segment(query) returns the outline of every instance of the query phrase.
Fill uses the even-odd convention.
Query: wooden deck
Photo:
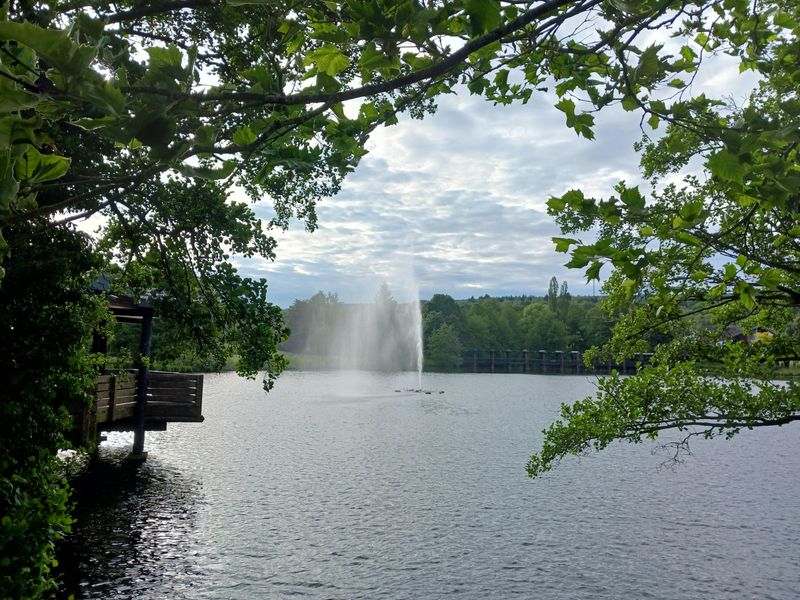
[[[77,417],[72,437],[73,442],[82,445],[91,445],[100,439],[100,433],[107,431],[128,431],[137,429],[137,402],[138,382],[137,371],[119,371],[98,376],[91,393],[94,399],[93,405]],[[144,412],[144,431],[164,431],[169,422],[202,422],[203,375],[150,371],[146,374],[148,382]]]

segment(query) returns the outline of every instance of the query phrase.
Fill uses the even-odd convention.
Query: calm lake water
[[[100,459],[76,480],[79,523],[62,552],[66,592],[85,598],[371,598],[799,598],[800,589],[800,426],[745,432],[732,441],[696,441],[693,456],[675,470],[658,468],[668,455],[653,444],[616,445],[600,454],[569,460],[543,479],[529,480],[523,467],[541,439],[540,430],[557,416],[559,403],[593,393],[593,379],[585,376],[487,375],[424,375],[423,386],[431,395],[394,391],[417,386],[416,374],[289,373],[282,376],[273,392],[264,396],[259,385],[228,374],[205,377],[204,424],[170,425],[167,432],[147,433],[148,461],[137,469],[122,461],[132,438],[116,433],[101,447]]]

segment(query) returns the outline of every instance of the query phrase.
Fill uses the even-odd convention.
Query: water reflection
[[[797,598],[800,440],[792,427],[743,433],[733,441],[701,440],[694,447],[696,456],[673,472],[656,470],[664,456],[650,454],[651,444],[613,445],[601,453],[566,461],[555,472],[531,482],[523,471],[529,452],[541,442],[539,431],[558,414],[560,401],[583,397],[595,389],[587,378],[508,375],[426,376],[425,389],[446,390],[440,395],[395,393],[408,382],[388,375],[362,375],[358,383],[350,373],[286,373],[267,397],[258,384],[223,375],[206,379],[203,424],[179,424],[147,436],[148,461],[137,469],[123,461],[131,439],[116,439],[78,479],[78,526],[61,553],[65,571],[71,573],[63,589],[79,598],[221,598],[243,600],[297,596],[325,599],[483,598],[538,597],[567,599],[624,598]]]
[[[118,599],[148,596],[153,597],[188,598],[199,573],[196,558],[202,551],[196,533],[198,503],[203,501],[202,485],[156,458],[140,464],[126,460],[129,449],[125,447],[102,447],[98,456],[89,462],[73,480],[76,506],[74,530],[59,549],[59,562],[64,573],[61,595],[67,597],[72,593],[77,598],[111,598]]]

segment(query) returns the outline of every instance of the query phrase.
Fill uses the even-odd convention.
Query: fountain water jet
[[[421,313],[418,289],[412,278],[397,279],[404,284],[402,292],[411,299],[405,303],[396,301],[386,283],[381,285],[372,303],[352,304],[341,303],[336,295],[319,293],[308,300],[296,302],[287,312],[287,321],[292,331],[290,338],[284,346],[285,351],[299,355],[298,363],[308,368],[352,371],[415,372],[417,389],[422,387],[423,350]]]

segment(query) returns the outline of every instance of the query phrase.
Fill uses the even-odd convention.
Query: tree
[[[90,353],[92,332],[107,315],[104,302],[89,291],[92,275],[99,265],[87,238],[64,227],[54,227],[40,219],[33,223],[19,224],[7,229],[7,239],[17,250],[7,259],[8,273],[0,291],[0,337],[3,341],[4,360],[0,361],[0,559],[0,598],[25,598],[47,593],[53,564],[54,543],[70,530],[68,486],[64,480],[64,467],[56,456],[57,449],[68,446],[63,434],[71,425],[70,412],[79,411],[87,405],[86,390],[92,386],[96,371],[96,358]]]
[[[550,309],[554,314],[558,314],[559,302],[559,286],[557,278],[553,276],[550,281],[546,298],[547,299],[547,303]]]
[[[459,369],[462,364],[462,346],[457,333],[454,327],[448,323],[442,323],[431,335],[426,346],[426,364],[431,370],[451,371]]]
[[[565,325],[553,311],[545,304],[540,301],[529,304],[523,311],[521,322],[521,326],[525,334],[525,347],[535,351],[544,349],[549,351],[570,349],[570,337]]]
[[[446,323],[451,325],[459,336],[460,338],[463,334],[465,325],[464,318],[461,308],[451,296],[437,293],[432,296],[430,300],[422,304],[424,339],[428,340],[432,333],[442,325]]]
[[[558,295],[557,304],[558,313],[559,317],[562,321],[566,321],[568,316],[571,299],[571,296],[568,290],[568,285],[566,281],[561,283],[560,290]]]
[[[775,382],[779,363],[800,357],[800,339],[793,328],[800,302],[800,235],[800,80],[797,69],[800,5],[792,1],[751,5],[733,2],[730,15],[708,22],[698,40],[704,50],[722,49],[739,60],[742,70],[754,69],[760,78],[757,88],[741,107],[702,96],[658,103],[656,110],[669,118],[663,137],[653,140],[646,136],[641,144],[643,172],[653,185],[649,200],[636,188],[620,183],[609,200],[589,199],[576,189],[548,203],[566,235],[597,229],[600,233],[596,242],[584,243],[572,238],[555,238],[559,250],[571,250],[570,267],[585,268],[588,277],[597,279],[604,264],[613,267],[606,283],[608,309],[623,314],[603,352],[623,358],[642,350],[646,333],[657,332],[673,338],[657,347],[655,360],[632,378],[610,377],[602,381],[595,396],[562,408],[562,419],[547,429],[542,447],[527,465],[532,476],[548,470],[566,455],[604,447],[616,440],[635,442],[654,438],[663,430],[681,431],[680,439],[670,444],[673,460],[680,460],[693,437],[733,436],[743,429],[783,425],[800,419],[800,386],[797,381]],[[646,102],[644,88],[631,80],[630,103],[652,113],[655,102]],[[744,332],[769,332],[758,344],[735,341],[727,334],[733,326]],[[682,184],[657,185],[666,178],[682,177]],[[702,161],[702,175],[683,167]],[[711,375],[702,365],[713,363]]]

